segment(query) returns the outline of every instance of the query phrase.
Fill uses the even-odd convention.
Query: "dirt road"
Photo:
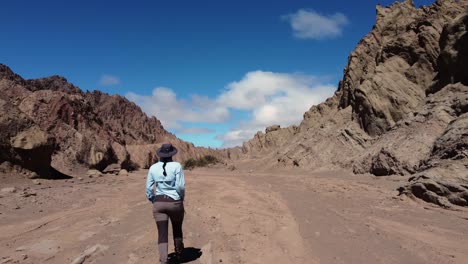
[[[185,245],[193,252],[200,250],[201,256],[194,254],[192,263],[431,263],[465,263],[468,258],[468,210],[455,211],[443,210],[433,206],[397,197],[395,189],[403,180],[395,177],[380,178],[350,175],[337,172],[325,172],[307,173],[299,171],[278,171],[267,173],[240,171],[229,172],[223,169],[199,169],[186,173],[187,186],[186,215],[184,226]],[[0,263],[129,263],[157,263],[156,239],[157,235],[150,204],[144,197],[145,170],[126,176],[107,176],[95,178],[49,181],[41,180],[41,185],[33,185],[30,180],[20,180],[4,176],[0,180],[1,188],[16,187],[16,191],[4,190],[0,195]]]

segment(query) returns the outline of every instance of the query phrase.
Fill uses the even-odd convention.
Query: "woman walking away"
[[[157,152],[157,154],[161,160],[151,166],[148,173],[146,185],[146,193],[147,197],[153,204],[153,213],[156,223],[158,231],[158,246],[160,258],[160,263],[164,264],[168,263],[168,226],[170,218],[172,224],[175,252],[176,258],[180,259],[184,247],[183,240],[182,226],[184,215],[184,207],[183,203],[185,191],[185,183],[183,170],[181,164],[172,160],[172,156],[177,153],[177,149],[170,144],[163,144]],[[156,196],[154,193],[154,187],[156,184]]]

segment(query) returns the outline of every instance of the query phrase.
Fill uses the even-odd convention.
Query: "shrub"
[[[184,169],[190,170],[196,167],[197,163],[197,161],[195,159],[191,158],[187,160],[186,160],[183,165]]]
[[[211,155],[205,155],[205,156],[195,159],[191,158],[185,161],[183,167],[184,165],[184,169],[190,170],[196,167],[206,167],[206,166],[214,164],[219,163],[219,160],[215,157]]]

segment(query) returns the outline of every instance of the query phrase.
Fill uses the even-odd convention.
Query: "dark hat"
[[[161,145],[161,148],[158,149],[156,154],[161,158],[166,158],[171,157],[177,153],[177,149],[169,143]]]

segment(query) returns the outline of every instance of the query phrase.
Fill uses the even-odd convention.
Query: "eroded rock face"
[[[410,178],[408,184],[399,188],[400,194],[404,194],[416,197],[425,201],[439,205],[443,207],[449,208],[454,205],[463,206],[468,206],[468,175],[467,168],[465,165],[457,163],[445,163],[433,168],[421,172]]]
[[[55,141],[45,132],[38,127],[28,116],[23,113],[12,104],[0,98],[0,163],[9,162],[20,166],[30,171],[34,171],[44,177],[50,177],[49,168],[51,162],[51,158],[55,145]]]
[[[443,87],[448,84],[460,82],[465,85],[468,85],[468,74],[465,73],[468,66],[468,15],[465,14],[458,17],[451,23],[447,24],[444,29],[440,38],[441,48],[441,53],[437,61],[438,63],[438,70],[439,74],[437,83],[433,88],[433,92]]]
[[[356,48],[349,57],[349,63],[345,70],[343,79],[339,87],[340,95],[340,107],[353,106],[353,114],[364,130],[371,135],[375,136],[386,132],[407,114],[415,110],[424,99],[438,70],[438,60],[441,47],[439,43],[444,27],[458,16],[466,12],[466,2],[439,1],[430,6],[419,9],[415,8],[412,1],[398,2],[386,8],[377,6],[377,21],[372,31],[362,39]]]
[[[147,167],[156,161],[155,152],[161,143],[170,142],[181,149],[178,159],[182,161],[190,157],[196,157],[208,154],[217,155],[213,150],[197,148],[191,143],[184,142],[165,130],[159,121],[154,117],[148,117],[137,105],[118,95],[111,96],[98,91],[90,92],[83,92],[77,87],[67,82],[65,78],[57,76],[33,80],[24,80],[5,65],[0,65],[0,124],[1,146],[0,163],[7,161],[38,172],[42,175],[53,174],[67,175],[72,174],[85,174],[88,169],[105,170],[110,164],[117,164],[119,169],[131,170]],[[151,158],[147,157],[151,152]]]
[[[243,153],[230,158],[237,159],[254,158],[271,166],[298,166],[308,168],[343,168],[352,170],[356,173],[369,173],[380,176],[391,175],[414,175],[409,184],[401,189],[402,193],[412,194],[419,198],[439,204],[451,204],[464,205],[464,190],[446,186],[466,186],[468,166],[466,146],[468,127],[465,118],[468,106],[467,65],[467,41],[468,1],[437,1],[433,4],[417,9],[411,1],[395,2],[388,7],[378,6],[376,23],[371,32],[362,39],[350,55],[344,75],[334,96],[307,111],[302,122],[293,134],[284,129],[275,129],[269,133],[259,133],[243,145]],[[423,180],[439,184],[442,191],[433,192]],[[435,196],[447,197],[441,200]],[[236,149],[231,151],[238,154]]]

